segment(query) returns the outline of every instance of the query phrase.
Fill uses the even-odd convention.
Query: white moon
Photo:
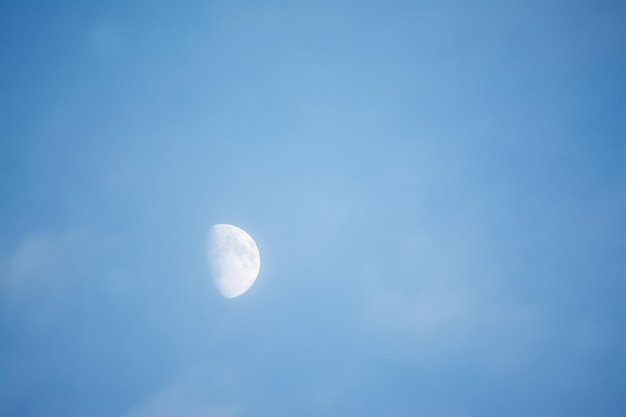
[[[260,270],[260,255],[256,244],[250,235],[243,230],[235,226],[226,224],[216,224],[209,229],[207,250],[209,269],[214,282],[219,292],[226,298],[234,298],[246,292],[254,283]]]

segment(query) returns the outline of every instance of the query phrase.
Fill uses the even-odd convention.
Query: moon
[[[216,224],[209,228],[207,250],[209,270],[214,283],[221,295],[227,298],[234,298],[243,294],[254,284],[260,269],[260,255],[256,244],[250,235],[240,228],[229,224]]]

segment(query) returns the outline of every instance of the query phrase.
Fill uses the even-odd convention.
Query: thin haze
[[[0,3],[0,415],[13,417],[410,416],[438,417],[625,416],[626,408],[626,6],[620,1],[210,1],[41,2],[17,0]],[[209,280],[205,250],[208,228],[217,222],[237,225],[252,235],[260,250],[262,268],[254,287],[237,299],[225,300]]]

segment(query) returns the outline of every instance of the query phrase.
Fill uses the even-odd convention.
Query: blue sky
[[[273,416],[622,416],[626,414],[626,144],[626,6],[620,1],[152,2],[34,2],[15,0],[0,3],[0,416],[236,417]],[[222,299],[209,281],[205,253],[207,228],[216,223],[233,223],[253,235],[261,253],[261,272],[252,290],[233,300]]]

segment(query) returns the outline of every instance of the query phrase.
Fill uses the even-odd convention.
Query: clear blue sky
[[[626,414],[626,4],[621,1],[171,1],[44,2],[0,1],[0,415],[15,417],[251,417],[260,416],[529,417],[568,416],[618,417]],[[236,224],[254,237],[261,253],[261,274],[250,291],[232,301],[221,298],[208,279],[205,250],[208,227],[216,223]]]

